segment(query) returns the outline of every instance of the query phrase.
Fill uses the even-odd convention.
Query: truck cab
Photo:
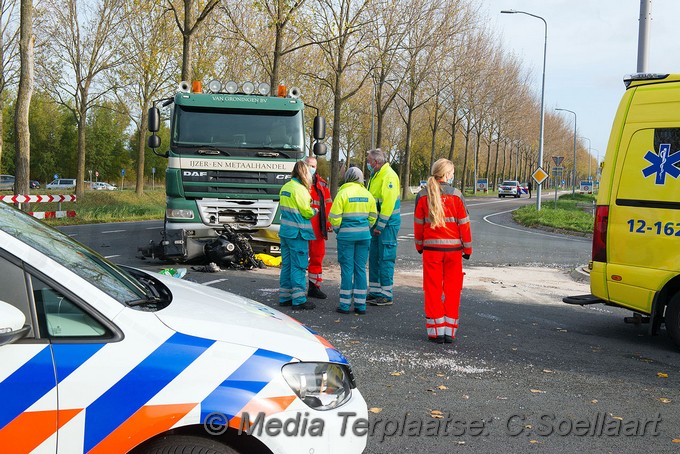
[[[169,117],[171,138],[167,153],[166,188],[167,201],[164,230],[168,241],[181,247],[169,246],[164,252],[165,256],[182,261],[194,259],[204,255],[205,246],[220,236],[223,226],[228,225],[233,231],[247,236],[254,251],[275,254],[279,253],[279,190],[289,178],[296,162],[306,156],[309,148],[305,132],[305,107],[296,88],[276,90],[279,96],[269,96],[270,87],[266,84],[238,84],[231,82],[224,84],[211,80],[209,92],[205,93],[194,83],[191,92],[185,82],[180,87],[181,91],[164,102],[171,106]],[[325,134],[324,119],[316,115],[314,154],[325,154],[325,145],[320,142]],[[159,128],[160,112],[156,106],[149,113],[149,128],[154,134],[150,139],[150,146],[155,149],[161,144],[155,133]]]

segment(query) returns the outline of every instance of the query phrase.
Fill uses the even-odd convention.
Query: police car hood
[[[325,340],[294,319],[270,307],[247,298],[207,286],[171,277],[158,275],[157,278],[167,285],[173,296],[172,302],[165,308],[155,313],[161,322],[173,330],[188,335],[259,348],[288,355],[303,361],[318,361],[347,362],[344,358]]]

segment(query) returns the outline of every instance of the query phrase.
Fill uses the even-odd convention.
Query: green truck
[[[162,155],[168,158],[166,174],[166,212],[161,241],[139,249],[146,255],[177,262],[208,261],[224,264],[244,261],[244,256],[253,251],[275,255],[279,253],[279,190],[290,178],[294,164],[307,155],[309,144],[305,131],[304,105],[297,88],[277,87],[277,96],[270,96],[269,84],[231,83],[223,84],[213,79],[204,93],[199,84],[180,83],[179,91],[174,97],[156,101],[149,111],[149,145],[158,155],[161,116],[160,107],[170,106],[170,148]],[[314,155],[325,155],[325,121],[316,110],[313,127]]]

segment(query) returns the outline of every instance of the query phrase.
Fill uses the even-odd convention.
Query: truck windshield
[[[175,110],[172,142],[175,146],[180,147],[186,152],[186,147],[210,145],[232,149],[247,149],[260,150],[264,149],[302,151],[304,142],[302,111],[282,111],[239,109],[222,109],[200,108],[185,106],[176,106]]]

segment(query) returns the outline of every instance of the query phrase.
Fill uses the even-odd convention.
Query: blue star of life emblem
[[[652,164],[642,170],[643,175],[646,177],[656,174],[655,184],[664,186],[666,174],[667,174],[677,179],[680,175],[680,168],[676,167],[676,163],[680,162],[680,152],[677,151],[670,155],[670,144],[660,144],[658,155],[652,151],[648,151],[643,158]]]

